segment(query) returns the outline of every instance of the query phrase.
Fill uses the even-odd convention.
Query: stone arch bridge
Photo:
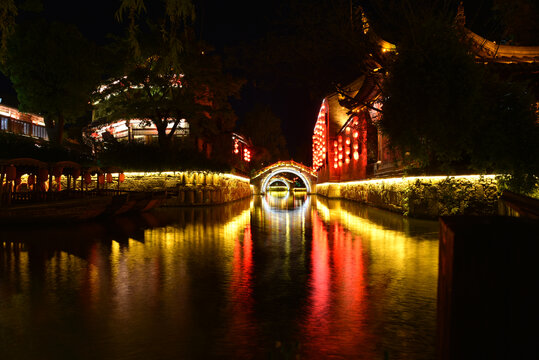
[[[279,176],[281,174],[290,173],[299,177],[305,185],[308,193],[313,193],[317,178],[316,173],[309,167],[291,160],[292,161],[279,161],[260,170],[251,178],[251,185],[253,185],[255,194],[264,194],[274,178]]]

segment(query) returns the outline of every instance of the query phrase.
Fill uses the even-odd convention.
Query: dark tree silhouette
[[[39,19],[33,19],[17,26],[14,34],[9,38],[5,60],[2,66],[2,72],[9,77],[16,90],[21,110],[43,114],[50,140],[62,143],[65,123],[74,121],[89,109],[90,96],[99,79],[99,65],[97,59],[95,46],[82,36],[75,26],[54,22],[50,23]]]

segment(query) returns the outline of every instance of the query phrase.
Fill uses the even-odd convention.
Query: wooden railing
[[[2,125],[0,128],[0,130],[19,135],[29,136],[35,138],[46,140],[48,140],[48,135],[45,126],[34,124],[30,122],[14,119],[12,118],[2,117]]]
[[[534,219],[539,219],[539,200],[529,197],[525,196],[509,191],[505,190],[500,197],[498,203],[498,211],[499,215],[516,216],[520,217],[524,217]]]

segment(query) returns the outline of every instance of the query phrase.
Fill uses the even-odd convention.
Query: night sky
[[[197,2],[197,31],[202,39],[216,47],[217,51],[243,44],[248,47],[256,41],[265,37],[267,33],[273,31],[277,18],[282,10],[280,5],[287,2],[283,0],[267,1],[235,1],[201,0]],[[277,87],[270,91],[263,93],[253,90],[249,85],[244,89],[241,101],[234,102],[234,107],[240,118],[250,109],[252,103],[257,102],[268,104],[272,110],[282,121],[283,132],[286,138],[290,154],[292,158],[310,165],[311,139],[312,131],[322,99],[314,99],[309,96],[307,89],[290,88],[284,79],[277,79]],[[122,26],[113,18],[119,2],[110,0],[95,0],[93,1],[44,1],[44,11],[43,15],[53,20],[76,24],[84,35],[101,45],[107,41],[106,37],[108,33],[122,34]],[[0,74],[0,96],[5,104],[16,105],[16,94],[5,77]],[[475,14],[490,7],[490,1],[482,1],[477,3],[471,2],[469,6]],[[479,25],[484,22],[474,16],[474,22]],[[279,86],[279,80],[283,80],[282,86]]]

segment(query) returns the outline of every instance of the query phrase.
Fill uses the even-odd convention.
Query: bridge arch
[[[279,182],[284,183],[284,184],[289,192],[291,190],[289,182],[279,177],[278,178],[274,177],[270,179],[266,187],[266,189],[270,187],[273,183]]]
[[[315,185],[317,177],[315,172],[311,168],[299,163],[292,161],[281,161],[262,169],[255,174],[251,179],[251,184],[253,185],[255,193],[261,194],[265,193],[273,178],[280,174],[289,173],[296,175],[302,180],[306,187],[308,193],[312,193]]]

